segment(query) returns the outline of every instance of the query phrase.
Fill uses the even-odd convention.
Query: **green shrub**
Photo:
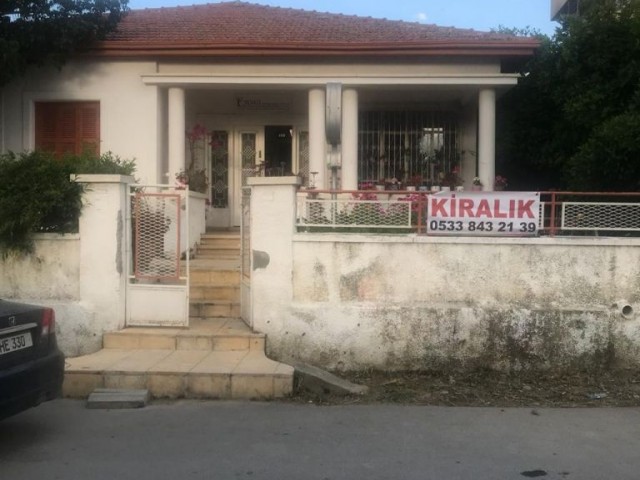
[[[83,185],[70,180],[71,174],[116,174],[131,175],[136,169],[133,161],[123,160],[109,152],[100,156],[86,154],[82,155],[69,155],[59,159],[49,153],[41,152],[30,152],[19,154],[9,153],[0,156],[0,251],[4,257],[11,251],[28,253],[33,249],[33,232],[44,232],[69,233],[78,231],[78,221],[82,206]]]

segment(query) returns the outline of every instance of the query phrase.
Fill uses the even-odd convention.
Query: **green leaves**
[[[105,38],[108,33],[114,30],[117,24],[125,13],[128,0],[3,0],[0,4],[0,86],[23,74],[31,66],[53,65],[59,67],[74,53],[88,49],[94,42]]]
[[[28,252],[32,250],[33,243],[32,234],[38,232],[68,233],[77,231],[79,218],[82,207],[82,184],[70,181],[70,174],[95,173],[131,175],[135,170],[133,161],[122,160],[110,153],[97,157],[88,155],[76,156],[68,156],[62,159],[55,158],[52,154],[41,152],[34,152],[18,155],[11,153],[0,156],[0,235],[0,251],[4,255],[11,251]]]
[[[639,171],[640,157],[629,142],[625,127],[636,133],[634,118],[640,114],[640,3],[636,0],[582,0],[580,15],[564,18],[554,37],[543,43],[535,58],[530,61],[518,86],[506,94],[499,105],[500,160],[509,167],[500,169],[515,177],[522,177],[522,188],[569,188],[583,190],[618,190],[637,189],[639,184],[627,180],[629,173]],[[531,185],[531,171],[538,174],[536,184]]]

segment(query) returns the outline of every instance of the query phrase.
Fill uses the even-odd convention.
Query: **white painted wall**
[[[159,168],[158,147],[161,143],[158,120],[159,116],[158,87],[144,85],[141,80],[141,74],[156,72],[155,62],[71,62],[61,70],[36,70],[20,81],[15,82],[4,88],[5,151],[33,150],[35,141],[33,123],[34,101],[100,101],[101,152],[111,151],[123,158],[136,160],[137,171],[135,176],[143,183],[156,183],[160,175]]]
[[[285,214],[276,221],[259,206],[253,215],[252,232],[261,232],[253,251],[270,262],[252,270],[251,287],[253,328],[268,335],[268,354],[287,362],[305,361],[328,368],[436,368],[445,364],[517,368],[588,366],[592,362],[618,361],[627,366],[640,364],[640,244],[639,240],[598,238],[477,239],[363,235],[293,234],[290,245],[279,235],[292,229]],[[280,194],[270,188],[268,210],[280,210],[276,202],[288,194],[284,185]],[[623,304],[631,305],[635,313],[626,318],[619,314]],[[252,202],[265,186],[254,186]]]

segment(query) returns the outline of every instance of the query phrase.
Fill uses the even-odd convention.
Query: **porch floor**
[[[192,319],[189,328],[131,328],[104,334],[103,349],[91,355],[67,359],[63,394],[68,397],[85,398],[96,388],[135,389],[148,389],[153,398],[260,399],[271,399],[285,396],[291,393],[293,384],[293,370],[291,366],[270,360],[265,355],[265,335],[254,333],[242,320],[233,318],[213,318],[204,320]]]

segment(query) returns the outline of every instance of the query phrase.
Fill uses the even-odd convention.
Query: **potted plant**
[[[507,178],[500,175],[495,176],[494,185],[494,190],[497,191],[502,191],[508,186],[508,182]]]
[[[409,191],[414,191],[421,185],[423,180],[421,175],[413,175],[407,180],[406,185],[406,189]]]
[[[483,185],[479,177],[477,177],[477,176],[473,178],[472,183],[472,191],[482,191],[483,187]]]
[[[460,167],[456,166],[449,172],[445,174],[443,180],[442,184],[447,187],[451,190],[457,190],[463,183],[462,179],[459,174],[459,168]]]

